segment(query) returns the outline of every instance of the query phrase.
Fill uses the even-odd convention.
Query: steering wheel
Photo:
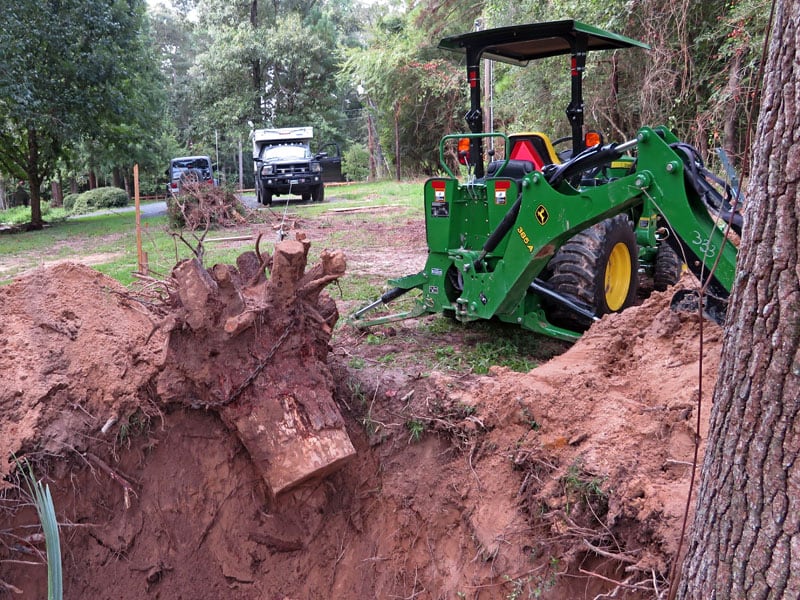
[[[556,154],[562,161],[567,160],[571,157],[572,150],[571,144],[569,147],[559,150],[556,147],[567,142],[571,143],[572,139],[572,135],[561,137],[556,139],[551,142]]]

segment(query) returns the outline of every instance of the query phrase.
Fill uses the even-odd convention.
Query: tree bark
[[[28,156],[27,173],[30,190],[30,202],[31,214],[30,229],[37,230],[43,228],[43,222],[41,210],[41,200],[40,189],[42,177],[39,168],[39,154],[38,137],[36,128],[31,125],[28,128]]]
[[[732,159],[738,159],[737,150],[739,146],[738,133],[738,126],[741,120],[737,118],[738,112],[737,108],[741,103],[742,95],[741,85],[742,51],[738,51],[728,65],[728,75],[727,98],[725,104],[725,115],[723,123],[723,146],[727,154]],[[736,160],[737,163],[743,162]]]
[[[800,228],[798,198],[800,171],[800,145],[794,142],[800,123],[800,89],[797,64],[800,41],[800,1],[777,0],[761,110],[754,147],[753,174],[750,182],[745,227],[739,256],[738,273],[730,305],[718,381],[714,393],[709,435],[702,471],[692,533],[677,593],[678,598],[727,599],[800,598],[800,449],[800,264]]]

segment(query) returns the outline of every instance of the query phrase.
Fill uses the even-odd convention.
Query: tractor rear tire
[[[618,312],[635,303],[638,289],[638,247],[631,222],[626,215],[618,215],[601,222],[575,235],[558,250],[547,266],[546,276],[551,288],[560,294],[592,311],[597,317],[613,312]],[[548,318],[553,324],[576,331],[584,331],[590,324],[587,319],[555,301],[547,300],[545,306]]]
[[[655,291],[664,291],[678,281],[681,275],[683,267],[683,261],[671,247],[662,242],[658,247],[653,272],[653,287]]]

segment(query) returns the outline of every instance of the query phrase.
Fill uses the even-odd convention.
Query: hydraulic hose
[[[353,313],[353,318],[357,319],[367,312],[377,307],[381,304],[386,304],[408,292],[411,288],[404,288],[396,287],[381,295],[377,300]]]

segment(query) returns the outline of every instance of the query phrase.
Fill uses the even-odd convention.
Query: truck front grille
[[[308,173],[309,169],[308,163],[296,163],[292,164],[282,164],[276,165],[275,170],[275,175],[285,175],[287,176],[295,174],[301,174]]]

